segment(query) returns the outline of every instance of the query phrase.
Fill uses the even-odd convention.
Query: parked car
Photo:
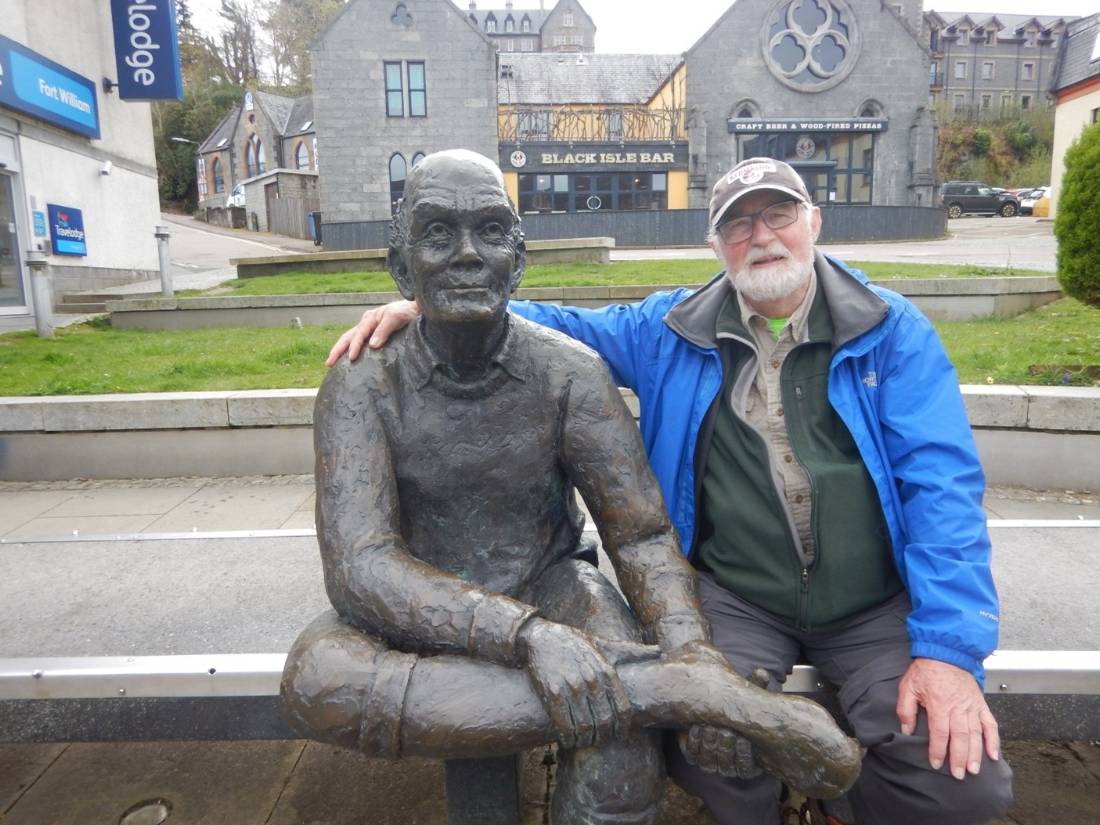
[[[948,181],[940,189],[940,204],[946,208],[949,218],[957,218],[964,214],[984,214],[991,215],[998,214],[1004,217],[1012,217],[1019,212],[1019,201],[1008,192],[998,192],[988,185],[975,181]]]
[[[243,184],[236,184],[227,200],[227,205],[231,207],[245,207],[246,203],[245,194],[245,190]]]
[[[1029,191],[1021,195],[1019,203],[1020,211],[1020,215],[1032,215],[1034,207],[1038,200],[1044,196],[1049,196],[1050,186],[1043,186]]]

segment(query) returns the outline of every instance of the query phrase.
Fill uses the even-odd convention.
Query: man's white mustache
[[[777,242],[773,242],[763,249],[755,248],[749,250],[746,257],[746,263],[751,265],[757,261],[767,258],[781,257],[785,259],[790,257],[790,252],[783,246]]]

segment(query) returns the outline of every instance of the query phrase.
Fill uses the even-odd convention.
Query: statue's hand
[[[680,749],[687,762],[706,772],[733,778],[750,779],[762,773],[762,768],[758,765],[751,741],[732,730],[703,724],[691,726],[687,731],[681,731],[678,738]],[[689,659],[699,662],[709,662],[730,670],[730,665],[724,655],[709,642],[695,641],[669,652],[668,658]],[[766,688],[770,678],[765,670],[758,668],[749,677],[749,681],[762,688]]]
[[[532,619],[521,632],[518,639],[526,652],[527,669],[557,732],[559,744],[566,748],[582,748],[608,743],[626,728],[630,713],[630,703],[616,672],[586,634],[568,626],[541,619]]]

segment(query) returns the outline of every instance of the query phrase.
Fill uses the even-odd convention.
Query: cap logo
[[[727,184],[731,185],[738,181],[745,185],[751,185],[761,180],[767,173],[774,173],[778,171],[776,166],[772,163],[762,162],[758,162],[741,166],[731,171],[727,176],[726,180]]]

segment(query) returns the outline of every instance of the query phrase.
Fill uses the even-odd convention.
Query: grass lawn
[[[701,284],[710,279],[719,269],[717,262],[709,259],[621,261],[605,265],[581,264],[554,264],[534,265],[527,269],[521,286],[533,287]],[[387,271],[331,274],[290,274],[233,280],[204,292],[192,291],[178,293],[183,297],[198,295],[275,295],[393,291],[395,287]],[[882,280],[901,278],[981,277],[1005,275],[1050,275],[1044,272],[958,265],[868,262],[852,262],[852,266],[862,269],[871,279]]]
[[[323,359],[343,326],[337,325],[278,328],[220,329],[168,332],[112,329],[105,320],[59,329],[54,339],[38,339],[32,331],[0,335],[0,396],[10,396],[316,387],[324,375]],[[1065,299],[1013,319],[966,322],[940,322],[936,324],[963,383],[1030,384],[1063,384],[1063,369],[1033,375],[1028,372],[1031,365],[1079,366],[1100,365],[1100,311],[1070,299]],[[1097,377],[1071,372],[1067,383],[1090,386]]]

